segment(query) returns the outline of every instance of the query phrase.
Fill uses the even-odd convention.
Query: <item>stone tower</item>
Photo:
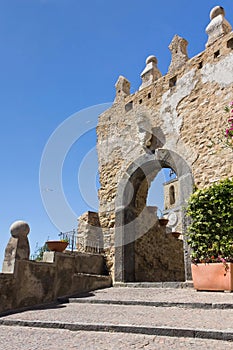
[[[184,214],[184,209],[186,202],[193,190],[194,184],[199,187],[207,186],[221,178],[233,176],[233,153],[223,147],[218,141],[227,122],[223,109],[233,98],[233,34],[230,24],[226,21],[223,7],[217,6],[211,11],[210,22],[207,27],[208,40],[204,51],[192,58],[188,58],[186,51],[187,41],[176,34],[169,47],[171,52],[171,63],[167,74],[162,76],[157,66],[158,62],[154,55],[147,58],[145,68],[141,74],[142,84],[137,92],[130,94],[130,82],[121,75],[116,85],[116,97],[112,107],[99,116],[97,130],[98,140],[97,144],[99,164],[100,183],[99,198],[99,220],[103,235],[104,248],[110,270],[115,282],[146,281],[187,280],[191,278],[189,250],[186,240],[178,240],[165,233],[166,229],[159,224],[158,217],[146,205],[147,194],[151,183],[162,168],[172,168],[177,176],[177,182],[171,183],[174,187],[169,196],[170,205],[183,208],[181,212],[182,231],[186,233],[187,223]]]

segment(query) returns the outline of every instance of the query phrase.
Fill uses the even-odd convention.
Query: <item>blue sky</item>
[[[37,242],[42,245],[49,235],[51,239],[56,238],[59,230],[50,220],[42,203],[39,184],[39,170],[43,150],[51,135],[62,122],[75,113],[92,106],[113,101],[115,93],[114,85],[119,75],[124,75],[131,83],[131,92],[137,90],[140,84],[140,74],[144,67],[146,57],[153,54],[157,57],[159,70],[165,75],[171,60],[168,46],[176,33],[189,41],[188,52],[190,58],[204,50],[207,39],[205,29],[209,21],[209,13],[212,7],[220,5],[226,9],[226,17],[233,25],[233,6],[230,0],[216,2],[199,0],[191,2],[184,0],[171,1],[103,0],[0,0],[0,44],[1,48],[0,63],[1,70],[0,81],[0,115],[1,119],[0,138],[1,149],[0,156],[1,163],[0,184],[0,225],[1,231],[0,260],[10,235],[9,226],[16,220],[21,219],[27,221],[31,228],[30,239],[32,252]],[[71,148],[64,163],[63,180],[64,192],[70,205],[78,216],[89,208],[79,193],[78,182],[78,168],[83,158],[95,145],[95,135],[92,129],[84,137]],[[68,230],[74,228],[75,222],[63,224]],[[53,193],[53,187],[44,190]]]

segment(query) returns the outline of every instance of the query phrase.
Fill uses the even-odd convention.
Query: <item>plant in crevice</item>
[[[214,146],[218,145],[222,148],[229,148],[233,151],[233,101],[224,107],[224,111],[228,114],[228,118],[225,126],[223,130],[220,131],[220,135],[214,138],[210,138],[208,143],[207,146],[209,149],[213,149]],[[215,152],[210,153],[215,155]]]
[[[229,117],[228,122],[228,127],[226,129],[224,134],[226,142],[225,141],[226,146],[231,147],[229,148],[233,149],[233,100],[229,105],[224,107],[225,112],[228,113]]]

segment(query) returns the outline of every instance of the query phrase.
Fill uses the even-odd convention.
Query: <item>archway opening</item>
[[[177,176],[174,170],[170,168],[164,168],[160,170],[156,176],[152,181],[149,188],[147,198],[147,206],[156,206],[158,209],[158,213],[162,214],[170,208],[176,202],[177,192],[174,185],[171,183],[176,182],[177,182]],[[169,198],[167,198],[167,189],[169,184],[170,184],[169,189]]]
[[[168,234],[166,227],[162,227],[155,213],[155,206],[148,206],[147,203],[148,192],[151,184],[161,170],[164,169],[169,172],[171,168],[175,173],[173,181],[177,179],[179,186],[182,190],[178,194],[175,199],[175,203],[181,208],[192,191],[193,184],[192,175],[190,169],[183,159],[174,152],[162,149],[157,151],[154,155],[146,155],[141,157],[131,164],[119,185],[116,204],[115,269],[115,281],[136,282],[134,281],[142,282],[147,281],[151,282],[178,281],[182,281],[189,278],[190,270],[189,266],[190,262],[187,249],[187,243],[174,238],[171,234]]]

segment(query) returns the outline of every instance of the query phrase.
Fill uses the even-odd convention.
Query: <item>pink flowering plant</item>
[[[225,131],[224,135],[226,140],[225,145],[233,149],[233,100],[229,105],[224,108],[225,112],[229,114],[228,125],[228,126]]]

